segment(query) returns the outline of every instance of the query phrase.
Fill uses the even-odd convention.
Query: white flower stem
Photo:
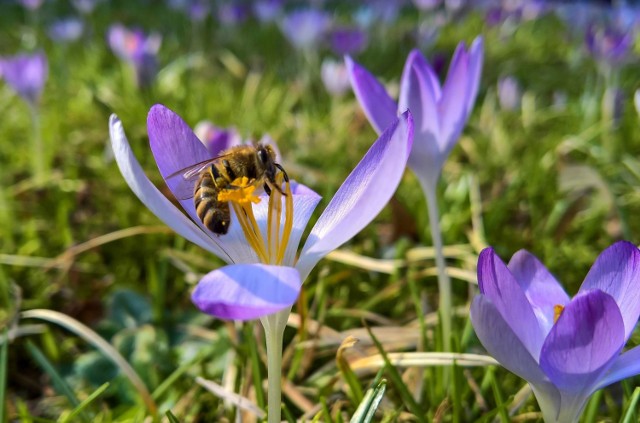
[[[277,313],[267,316],[261,319],[265,332],[265,336],[267,356],[268,398],[267,404],[268,406],[268,423],[281,423],[281,392],[283,333],[290,313],[290,308]]]
[[[439,219],[439,213],[437,199],[436,187],[438,179],[434,177],[435,181],[421,181],[422,185],[427,201],[431,234],[435,252],[435,258],[438,274],[439,302],[439,307],[442,327],[443,345],[443,352],[451,352],[451,329],[452,325],[451,312],[452,308],[451,289],[451,282],[446,272],[446,268],[443,250],[443,245]]]

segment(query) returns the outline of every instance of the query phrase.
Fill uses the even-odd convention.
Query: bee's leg
[[[288,175],[284,169],[280,164],[276,163],[275,162],[275,166],[283,173],[284,179],[287,182],[289,182],[289,178]]]
[[[271,195],[271,190],[268,183],[265,183],[264,185],[264,189],[265,193],[269,196]]]

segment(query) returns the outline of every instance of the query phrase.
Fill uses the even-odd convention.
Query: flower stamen
[[[250,246],[256,253],[260,261],[266,264],[274,264],[281,265],[284,259],[293,224],[293,198],[289,181],[285,182],[284,194],[281,190],[276,189],[274,185],[281,186],[283,182],[283,175],[278,173],[275,183],[267,182],[271,189],[269,198],[267,222],[267,243],[265,244],[264,238],[254,215],[252,205],[260,202],[260,198],[254,194],[257,185],[255,180],[250,180],[244,176],[233,181],[230,188],[221,190],[218,195],[218,202],[229,202],[233,208],[247,240]],[[282,225],[282,199],[283,195],[285,200],[285,208],[284,225]]]
[[[553,319],[554,324],[557,322],[561,315],[565,307],[562,305],[558,304],[554,306],[554,321]]]

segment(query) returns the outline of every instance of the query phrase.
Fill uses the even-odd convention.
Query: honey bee
[[[218,201],[218,193],[222,190],[233,188],[232,182],[238,178],[247,177],[251,184],[258,185],[263,184],[265,192],[270,196],[272,187],[282,193],[280,186],[276,182],[276,175],[278,168],[283,174],[284,180],[288,182],[288,175],[281,165],[275,162],[276,156],[274,149],[268,145],[241,145],[224,150],[220,156],[198,163],[176,172],[167,177],[167,182],[174,181],[174,194],[178,199],[183,200],[193,198],[197,215],[207,229],[218,235],[223,235],[228,232],[230,224],[230,208],[228,202]]]

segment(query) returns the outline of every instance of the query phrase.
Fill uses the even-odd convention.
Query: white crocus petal
[[[120,120],[116,115],[112,115],[109,122],[110,136],[115,159],[120,170],[128,185],[140,200],[160,219],[180,235],[197,245],[229,263],[229,257],[203,232],[168,200],[151,182],[146,176],[139,163],[135,158],[125,134]]]

